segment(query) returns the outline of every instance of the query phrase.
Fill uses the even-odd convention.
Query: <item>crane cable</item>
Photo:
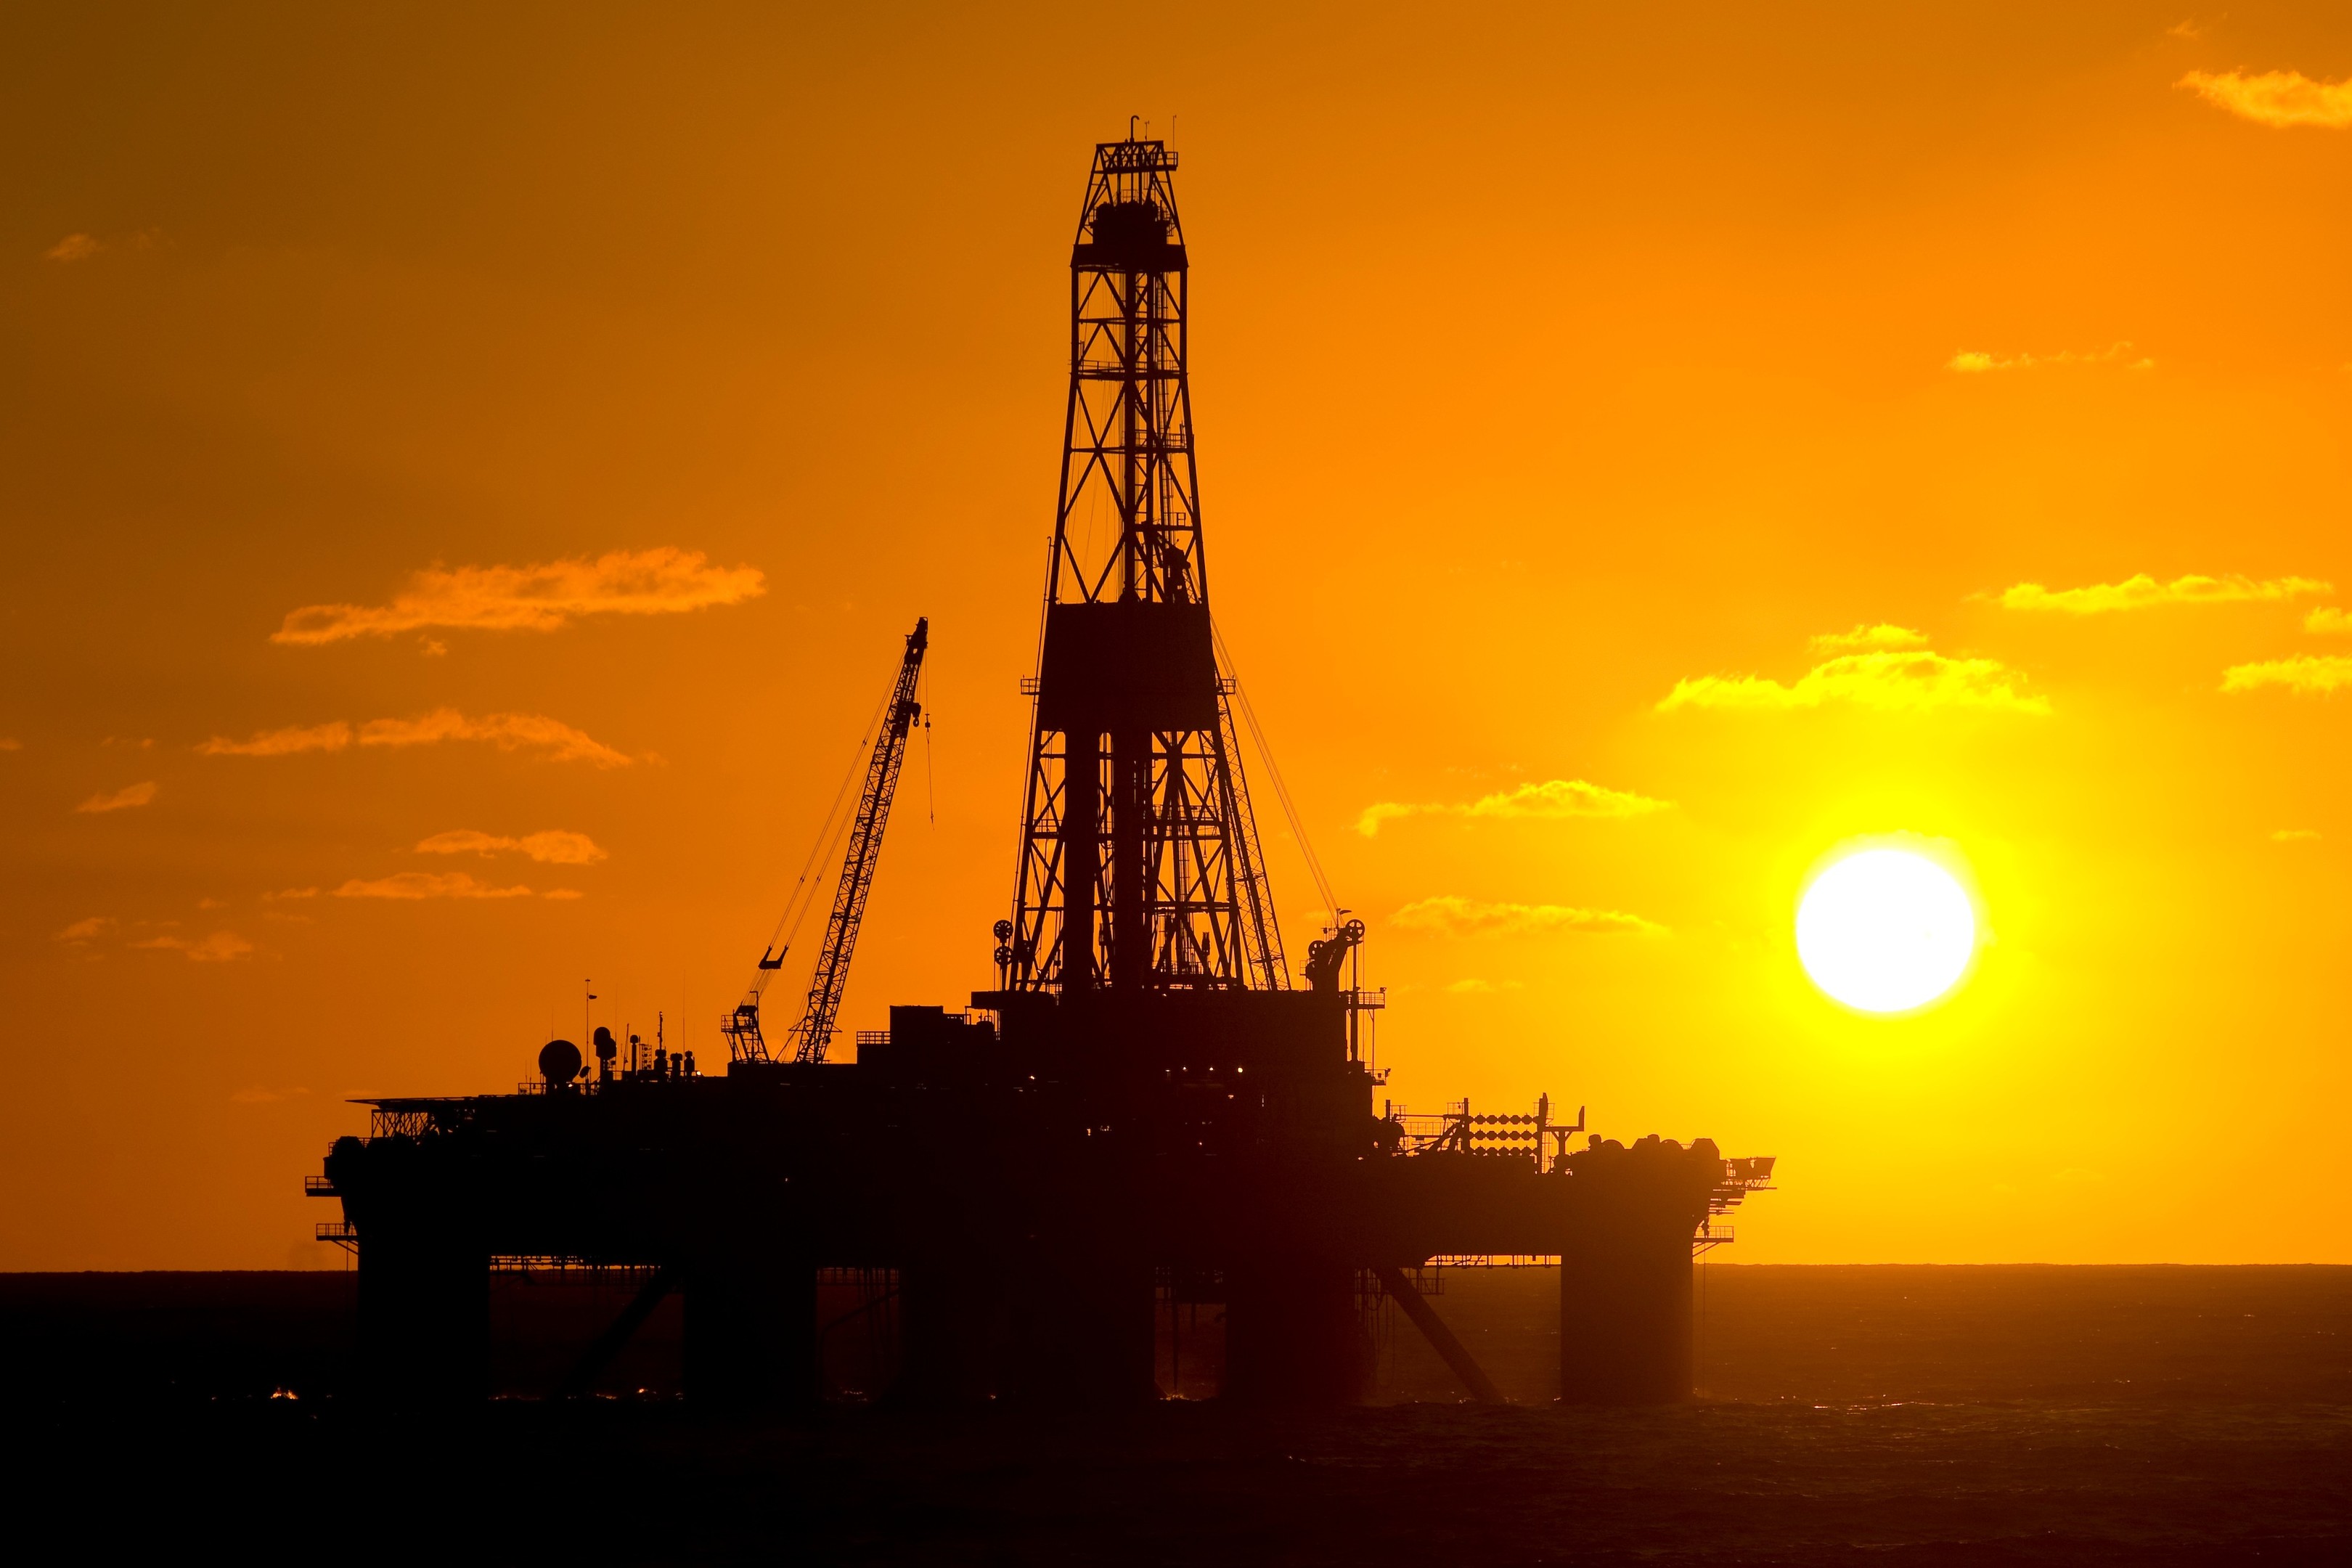
[[[877,730],[889,706],[895,688],[884,695],[856,744],[848,767],[794,885],[792,895],[763,952],[763,959],[773,957],[779,967],[756,969],[749,992],[753,997],[762,996],[770,979],[780,971],[782,958],[788,952],[815,900],[812,872],[833,858],[847,832],[855,814],[843,809],[852,784],[860,777]]]
[[[1341,910],[1259,723],[1221,629],[1212,617],[1212,630],[1220,666],[1232,680],[1241,714],[1265,767],[1278,801],[1324,902],[1328,923],[1337,926]]]

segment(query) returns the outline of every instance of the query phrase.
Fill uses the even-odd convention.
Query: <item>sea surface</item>
[[[1671,1409],[1617,1411],[1553,1405],[1557,1278],[1548,1269],[1447,1271],[1433,1303],[1514,1403],[1470,1405],[1407,1322],[1382,1317],[1374,1405],[1322,1415],[1265,1415],[1186,1397],[1119,1417],[921,1414],[845,1401],[798,1422],[698,1416],[667,1394],[661,1324],[634,1353],[641,1387],[572,1407],[514,1396],[445,1416],[371,1415],[332,1394],[348,1339],[348,1276],[0,1276],[1,1415],[14,1453],[0,1469],[15,1529],[61,1528],[79,1556],[203,1546],[261,1557],[918,1563],[1948,1564],[2352,1563],[2352,1268],[1792,1268],[1714,1264],[1704,1270],[1698,1401]],[[562,1359],[517,1342],[593,1333],[609,1299],[507,1288],[501,1305],[501,1377],[529,1382]],[[1205,1345],[1176,1369],[1181,1386],[1213,1362]]]

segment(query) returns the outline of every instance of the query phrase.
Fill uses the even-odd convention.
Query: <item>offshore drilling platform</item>
[[[1353,984],[1360,921],[1328,930],[1290,973],[1242,772],[1228,678],[1213,629],[1187,374],[1189,265],[1165,143],[1134,138],[1097,147],[1071,260],[1070,381],[1065,455],[1034,696],[1033,745],[1013,907],[995,929],[995,984],[963,1008],[891,1006],[887,1033],[860,1034],[854,1062],[827,1057],[909,729],[929,626],[918,623],[882,712],[805,1005],[772,1051],[760,1008],[784,954],[772,941],[724,1030],[731,1058],[722,1075],[595,1030],[593,1071],[569,1041],[541,1049],[539,1079],[514,1094],[374,1100],[370,1136],[339,1139],[309,1190],[341,1201],[345,1217],[319,1230],[357,1250],[362,1367],[381,1392],[477,1396],[488,1390],[490,1270],[499,1265],[638,1269],[644,1286],[565,1383],[581,1393],[669,1293],[684,1296],[684,1389],[698,1404],[784,1405],[818,1397],[820,1273],[851,1268],[889,1280],[900,1327],[897,1398],[1114,1405],[1156,1397],[1156,1310],[1162,1300],[1223,1306],[1223,1395],[1243,1403],[1340,1404],[1361,1396],[1369,1368],[1364,1302],[1391,1297],[1475,1394],[1493,1387],[1416,1292],[1412,1274],[1434,1258],[1559,1258],[1562,1399],[1656,1403],[1692,1393],[1692,1258],[1729,1237],[1715,1218],[1769,1179],[1769,1159],[1724,1160],[1709,1141],[1608,1142],[1549,1113],[1411,1118],[1378,1110],[1365,1035],[1377,999]]]

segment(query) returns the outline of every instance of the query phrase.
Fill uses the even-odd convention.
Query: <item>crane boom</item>
[[[803,1012],[789,1032],[793,1061],[823,1062],[847,980],[851,959],[870,889],[909,733],[921,711],[915,693],[928,642],[928,618],[919,618],[911,633],[867,763],[863,789],[851,824],[840,879]],[[760,1024],[760,1004],[770,977],[782,964],[784,952],[773,942],[762,954],[744,999],[722,1024],[735,1061],[765,1062],[772,1059]]]

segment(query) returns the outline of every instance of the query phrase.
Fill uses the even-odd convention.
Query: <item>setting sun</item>
[[[1949,872],[1923,855],[1901,849],[1874,847],[1839,858],[1811,882],[1801,899],[1795,925],[1799,957],[1808,975],[1828,996],[1863,1012],[1892,1014],[1918,1008],[1948,993],[1967,971],[1976,946],[1976,920],[1969,898]]]

